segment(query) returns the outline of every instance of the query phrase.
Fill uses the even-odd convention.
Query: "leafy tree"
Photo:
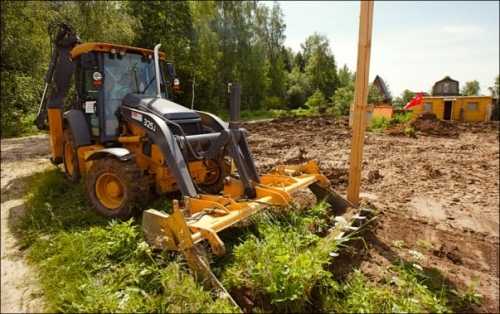
[[[474,81],[469,81],[465,83],[465,85],[462,89],[461,93],[463,94],[461,95],[471,96],[475,96],[479,95],[480,87],[479,82],[476,80],[472,80]]]
[[[350,107],[353,102],[354,96],[354,86],[355,85],[351,84],[346,86],[338,88],[334,94],[331,99],[334,104],[333,109],[334,107],[334,113],[339,116],[344,116],[349,114]]]
[[[310,86],[308,78],[306,74],[300,71],[299,67],[296,66],[288,76],[288,85],[289,87],[287,91],[287,104],[289,108],[294,109],[300,107],[304,105],[307,98],[310,94]]]
[[[190,7],[188,2],[150,1],[145,2],[131,1],[128,4],[128,8],[131,15],[137,18],[138,22],[134,27],[135,37],[134,45],[141,47],[152,49],[158,43],[162,44],[161,50],[166,53],[167,59],[175,61],[176,67],[176,72],[181,81],[182,91],[178,96],[177,100],[184,104],[188,104],[190,99],[190,95],[186,93],[190,80],[193,76],[192,50],[193,42],[193,27]]]
[[[328,39],[324,36],[316,33],[307,38],[304,44],[302,44],[303,54],[305,56],[306,62],[305,70],[311,85],[314,89],[318,89],[325,95],[329,97],[334,94],[337,84],[337,74],[335,60],[330,48]]]
[[[300,71],[300,72],[304,72],[305,70],[306,61],[301,52],[299,52],[295,55],[294,60],[294,65],[296,68],[297,66]]]
[[[403,106],[407,104],[409,101],[415,97],[416,93],[411,91],[407,89],[406,89],[402,92],[401,97],[403,104]]]
[[[339,69],[338,74],[338,86],[339,88],[349,86],[354,84],[354,75],[349,69],[345,63],[343,67]]]
[[[495,78],[494,86],[492,86],[488,88],[490,92],[492,97],[497,98],[499,98],[500,94],[500,75],[497,75],[496,80]]]

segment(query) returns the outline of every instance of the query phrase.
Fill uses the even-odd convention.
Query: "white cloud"
[[[485,31],[482,27],[475,25],[445,25],[447,26],[442,27],[442,32],[450,34],[466,36],[473,35],[479,35],[485,32]]]

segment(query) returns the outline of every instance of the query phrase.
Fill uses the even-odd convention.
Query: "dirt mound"
[[[416,118],[410,121],[409,125],[415,129],[415,131],[429,135],[444,136],[451,137],[458,136],[458,131],[456,126],[450,122],[444,121],[437,118],[435,114],[431,113],[423,113]]]

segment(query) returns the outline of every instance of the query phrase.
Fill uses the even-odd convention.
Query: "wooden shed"
[[[492,106],[492,97],[488,96],[464,96],[460,95],[459,86],[459,82],[447,76],[434,84],[432,90],[432,96],[423,96],[423,104],[412,108],[413,112],[417,114],[424,112],[433,112],[439,119],[446,120],[451,120],[469,122],[489,121],[491,116]]]
[[[423,112],[433,112],[439,119],[446,120],[450,120],[470,122],[489,121],[491,116],[492,104],[492,97],[488,96],[425,96],[422,105],[411,108],[415,114],[419,114]]]

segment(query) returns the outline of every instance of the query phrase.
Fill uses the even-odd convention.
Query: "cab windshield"
[[[153,97],[156,95],[156,82],[154,62],[152,59],[148,59],[138,54],[129,53],[122,56],[114,55],[107,55],[104,59],[105,120],[105,130],[106,136],[113,136],[117,134],[118,130],[118,120],[116,112],[122,101],[125,96],[130,93],[135,93],[142,94]],[[165,97],[163,91],[161,96]]]

